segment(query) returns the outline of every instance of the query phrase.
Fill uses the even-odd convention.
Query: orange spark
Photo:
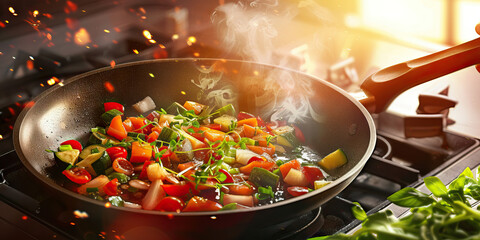
[[[114,29],[116,32],[120,32],[120,29],[118,27],[114,27]]]
[[[197,52],[195,52],[193,53],[194,57],[199,57],[201,55]]]
[[[1,136],[0,134],[0,140],[4,139],[3,138],[2,134]]]
[[[15,12],[15,11],[13,7],[9,7],[9,11],[15,16],[19,15]]]
[[[39,84],[41,85],[39,86],[44,87],[44,84],[42,83]]]
[[[192,36],[190,36],[187,40],[187,45],[192,46],[195,42],[196,44],[196,37]]]
[[[107,208],[111,207],[111,203],[110,202],[106,202],[105,205],[106,209]]]
[[[146,14],[146,12],[144,8],[142,7],[140,7],[139,10],[141,13]]]
[[[110,65],[113,69],[114,68],[116,63],[115,62],[113,59],[110,63]]]
[[[167,214],[167,216],[170,220],[174,218],[174,215],[172,214]]]
[[[5,28],[7,26],[2,22],[0,22],[0,27]]]
[[[104,84],[104,87],[108,92],[113,93],[115,90],[114,86],[108,81],[107,80]]]
[[[8,107],[8,109],[11,115],[13,116],[17,115],[16,114],[15,110],[11,107]]]
[[[110,33],[110,30],[106,29],[104,29],[105,34],[106,33]]]
[[[172,37],[173,40],[175,40],[179,39],[179,35],[177,34],[173,34]]]
[[[133,51],[135,54],[139,54],[139,51],[137,49],[133,49]]]
[[[66,3],[65,7],[64,8],[65,13],[68,13],[66,14],[77,11],[78,7],[75,3],[69,0],[67,0]]]
[[[89,217],[88,213],[77,210],[76,210],[73,212],[76,218],[82,218],[80,219],[87,218]]]
[[[77,225],[73,222],[70,222],[70,225],[75,226],[73,225]]]
[[[153,57],[156,59],[160,59],[167,58],[168,56],[168,54],[166,50],[162,48],[161,48],[154,50]]]
[[[66,24],[69,29],[73,30],[77,29],[78,23],[78,21],[74,19],[70,18],[65,18],[65,20]]]
[[[91,42],[89,33],[88,32],[85,28],[81,28],[75,33],[74,42],[78,45],[83,46]]]
[[[39,11],[38,10],[34,10],[32,15],[34,16],[32,17],[37,17],[39,13]]]
[[[22,96],[21,95],[17,95],[17,97],[22,98]]]
[[[35,102],[33,101],[29,101],[23,104],[25,105],[22,107],[26,108],[30,108],[34,106]]]
[[[26,65],[27,69],[32,70],[34,69],[34,62],[31,60],[27,60]]]
[[[55,84],[55,80],[52,78],[48,80],[47,83],[47,84],[51,86]]]
[[[29,218],[25,215],[24,215],[20,218],[23,220],[27,220]]]
[[[48,32],[46,36],[47,38],[47,39],[51,41],[52,39],[52,35],[49,33]]]
[[[48,13],[46,13],[42,14],[42,15],[50,19],[52,18],[52,15]]]
[[[151,38],[152,40],[152,35],[151,34],[148,30],[144,30],[143,33],[144,37],[150,40]]]

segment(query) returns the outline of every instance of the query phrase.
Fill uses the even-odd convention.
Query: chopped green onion
[[[61,145],[60,147],[59,145],[59,150],[60,152],[65,151],[73,150],[72,146],[70,145]]]
[[[99,191],[98,187],[94,187],[90,188],[86,188],[86,190],[88,193],[93,192],[98,192]]]

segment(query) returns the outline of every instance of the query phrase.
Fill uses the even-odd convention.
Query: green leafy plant
[[[386,240],[419,240],[468,239],[472,240],[476,239],[480,239],[480,211],[471,207],[470,201],[480,200],[480,179],[474,176],[471,170],[467,168],[447,187],[436,176],[426,177],[424,180],[426,187],[431,191],[432,196],[409,187],[405,188],[389,196],[388,200],[399,206],[411,208],[410,214],[402,218],[398,218],[389,210],[378,212],[368,216],[358,203],[353,204],[352,211],[355,217],[363,222],[361,228],[351,235],[341,233],[329,236],[320,237],[309,239],[313,240],[373,240],[377,239]]]

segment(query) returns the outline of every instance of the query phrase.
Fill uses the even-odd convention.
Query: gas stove
[[[137,60],[172,57],[212,57],[241,58],[231,53],[225,54],[211,28],[196,22],[205,22],[214,6],[198,4],[189,8],[171,4],[160,4],[148,1],[125,7],[122,1],[108,5],[99,5],[88,9],[90,16],[79,23],[101,32],[109,31],[116,36],[106,38],[93,44],[83,46],[57,42],[55,47],[35,48],[31,47],[15,48],[3,52],[3,57],[10,55],[16,59],[11,65],[0,65],[0,72],[7,72],[1,79],[0,97],[0,213],[0,229],[5,239],[123,239],[129,234],[121,231],[106,231],[92,219],[101,218],[93,213],[88,217],[80,210],[67,208],[31,177],[18,158],[12,144],[12,130],[17,114],[36,96],[53,85],[60,84],[68,77],[94,69]],[[398,216],[405,214],[406,210],[392,205],[386,200],[388,196],[406,186],[427,190],[422,184],[423,177],[435,175],[447,184],[467,167],[474,168],[480,165],[479,135],[468,136],[457,131],[444,130],[445,115],[441,114],[428,118],[427,128],[433,118],[438,124],[434,132],[425,130],[420,138],[405,136],[405,126],[418,130],[415,125],[405,125],[406,118],[418,120],[416,113],[411,113],[418,105],[411,96],[402,95],[389,111],[376,116],[378,135],[376,149],[360,174],[344,191],[318,209],[301,217],[264,230],[271,239],[304,239],[336,233],[354,231],[360,224],[351,213],[352,202],[359,202],[369,214],[388,208]],[[357,42],[366,42],[377,47],[371,51],[372,59],[366,60],[356,56],[329,63],[327,67],[309,72],[351,91],[361,78],[378,67],[407,60],[397,56],[380,65],[375,59],[379,48],[392,47],[392,43],[356,37]],[[282,45],[275,54],[288,58],[289,63],[300,71],[305,65],[305,45],[295,43]],[[409,52],[415,57],[425,52],[414,48],[401,46],[399,52]],[[16,36],[11,34],[19,46],[28,44],[32,37]],[[60,24],[52,31],[65,33],[70,31],[65,24]],[[97,13],[108,14],[111,22],[103,24]],[[364,48],[352,44],[352,55]],[[159,13],[155,18],[145,13]],[[460,115],[453,109],[453,118]],[[201,39],[208,39],[201,43],[193,44]],[[403,111],[404,105],[408,105],[409,111]],[[452,93],[458,92],[458,88],[453,88]],[[101,7],[110,9],[101,12]],[[202,11],[191,11],[201,7]],[[118,23],[118,29],[111,27]]]

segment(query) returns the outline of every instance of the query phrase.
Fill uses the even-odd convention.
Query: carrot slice
[[[190,110],[194,110],[195,114],[197,114],[198,115],[202,110],[206,106],[199,103],[191,101],[186,101],[184,105],[185,109]]]
[[[257,118],[246,118],[248,119],[244,119],[237,122],[237,126],[249,125],[249,126],[253,127],[257,127],[258,125]]]
[[[257,130],[256,128],[249,125],[243,125],[243,131],[244,137],[252,138],[253,137],[256,135],[256,130]]]
[[[109,127],[108,126],[107,134],[114,137],[119,140],[122,140],[126,138],[127,136],[127,132],[125,128],[121,119],[121,115],[116,115],[112,120]]]
[[[123,124],[127,132],[132,132],[134,130],[133,127],[131,120],[127,118],[127,119],[123,121]]]
[[[240,195],[251,195],[254,193],[254,189],[250,186],[243,184],[236,184],[228,186],[230,195],[231,194]]]
[[[285,178],[285,177],[292,168],[295,169],[300,170],[301,168],[300,162],[296,159],[295,159],[283,164],[279,167],[279,169],[282,174],[283,178]]]
[[[252,170],[254,167],[258,167],[263,168],[270,171],[275,164],[274,162],[264,161],[254,161],[250,163],[249,164],[239,168],[239,171],[242,173],[246,174],[250,174]]]
[[[212,129],[207,129],[209,130],[205,130],[204,134],[205,138],[206,138],[211,142],[219,141],[223,141],[225,139],[226,133],[224,133],[224,132]]]
[[[246,145],[247,148],[252,151],[260,155],[263,155],[261,154],[266,153],[270,155],[271,157],[275,152],[275,147],[271,144],[270,143],[271,147],[267,147],[257,146],[250,145]]]
[[[151,146],[148,144],[141,144],[138,142],[133,142],[132,144],[132,148],[130,160],[133,163],[142,163],[148,160],[152,157],[152,146]]]

